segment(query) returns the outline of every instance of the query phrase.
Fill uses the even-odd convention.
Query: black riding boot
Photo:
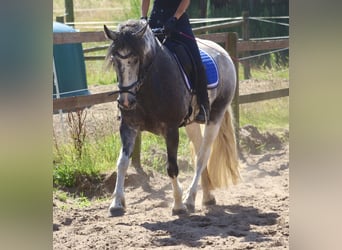
[[[207,89],[207,79],[204,67],[202,65],[198,70],[198,78],[197,82],[196,87],[197,102],[199,106],[199,112],[195,118],[196,123],[206,124],[208,123],[210,115],[210,107]]]

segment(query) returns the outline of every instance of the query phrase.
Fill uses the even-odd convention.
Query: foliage
[[[107,66],[107,62],[104,60],[85,60],[86,67],[87,81],[88,85],[96,84],[97,85],[105,85],[112,84],[117,82],[117,79],[115,71],[111,68]],[[85,43],[83,44],[83,48],[91,48],[101,46],[107,46],[109,47],[110,42],[102,42],[100,43]],[[104,50],[101,50],[85,54],[85,56],[91,55],[92,56],[105,56],[106,52],[106,49],[102,49]]]
[[[148,169],[160,172],[166,174],[166,167],[167,161],[165,140],[161,137],[147,132],[142,132],[142,140],[141,155],[142,165]],[[179,137],[178,158],[183,159],[190,164],[191,164],[190,150],[189,146],[189,142],[184,128],[180,128],[179,133]]]
[[[276,132],[277,130],[288,129],[289,127],[289,97],[280,98],[245,104],[240,105],[240,127],[250,124],[256,127],[261,131],[272,131]],[[276,85],[277,82],[280,82],[285,80],[289,80],[289,68],[276,66],[276,67],[271,69],[257,68],[256,67],[252,68],[252,74],[253,78],[259,81],[267,81],[272,82]],[[239,75],[240,79],[244,78],[243,77],[243,72],[241,65]],[[277,88],[275,85],[273,88]]]
[[[289,0],[279,0],[275,1],[267,0],[255,0],[251,1],[241,0],[201,0],[199,1],[192,1],[188,11],[191,18],[208,17],[208,18],[223,17],[241,17],[247,10],[249,17],[272,17],[289,16]],[[249,38],[276,37],[285,36],[289,36],[289,26],[281,25],[277,23],[289,23],[289,19],[276,18],[278,19],[267,19],[267,21],[272,21],[272,23],[263,21],[261,20],[249,19]],[[251,64],[260,66],[261,65],[268,67],[273,67],[270,63],[272,59],[270,55],[251,60]],[[284,65],[288,64],[288,59],[289,53],[287,49],[286,51],[278,52],[274,55],[276,58],[277,64]],[[237,32],[240,39],[243,37],[241,26],[221,30],[221,32]],[[255,55],[261,53],[259,50],[254,52],[250,52],[251,55]],[[203,8],[205,10],[199,10]]]
[[[141,0],[130,0],[130,10],[127,14],[127,19],[131,18],[138,19],[139,19],[140,15],[140,10]]]
[[[85,120],[87,115],[87,111],[85,109],[81,109],[74,112],[69,112],[67,121],[69,126],[70,137],[72,138],[73,145],[75,150],[77,153],[78,158],[81,158],[83,150],[83,147],[87,133],[85,125]]]
[[[91,141],[87,140],[84,143],[81,158],[79,154],[72,144],[67,144],[59,145],[58,149],[54,148],[54,156],[53,179],[55,185],[65,187],[73,187],[78,176],[87,176],[98,177],[100,173],[109,169],[114,169],[115,164],[121,146],[119,136],[120,135],[114,134],[112,136],[108,136],[104,138],[100,138]]]
[[[249,124],[255,126],[261,131],[270,131],[277,132],[278,130],[287,129],[289,128],[289,106],[288,97],[282,98],[247,104],[240,105],[240,126],[242,127]]]

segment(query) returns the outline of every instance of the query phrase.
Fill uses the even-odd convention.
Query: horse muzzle
[[[133,94],[126,93],[121,93],[117,99],[118,103],[118,107],[123,110],[131,110],[135,109],[137,104],[135,96],[131,95]]]

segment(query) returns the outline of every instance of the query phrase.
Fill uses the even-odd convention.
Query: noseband
[[[118,86],[119,90],[118,91],[114,91],[108,95],[114,95],[120,93],[118,94],[124,93],[128,93],[134,96],[136,96],[141,86],[143,85],[145,77],[149,74],[151,68],[159,51],[159,49],[157,49],[157,53],[154,56],[151,62],[147,65],[143,71],[143,75],[140,71],[140,68],[139,71],[138,76],[138,80],[132,83],[127,86],[121,86],[123,85],[119,83]],[[111,61],[114,56],[120,57],[118,58],[122,59],[128,59],[133,53],[131,52],[126,55],[121,55],[119,52],[115,52],[114,55],[111,56]],[[135,88],[135,90],[133,93],[132,89]]]
[[[119,90],[118,91],[114,91],[108,95],[113,95],[119,93],[119,94],[124,93],[128,93],[134,96],[136,96],[136,94],[142,84],[141,78],[139,72],[138,79],[138,80],[134,82],[127,86],[121,86],[123,85],[119,83],[118,86]],[[111,61],[113,61],[113,57],[118,57],[121,59],[127,59],[131,57],[133,53],[131,52],[126,55],[122,55],[117,50],[111,57]],[[135,93],[130,90],[136,87],[136,89]]]

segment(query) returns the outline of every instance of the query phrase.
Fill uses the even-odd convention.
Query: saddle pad
[[[211,89],[217,87],[218,83],[218,71],[216,63],[210,55],[204,51],[200,49],[200,53],[203,65],[204,65],[206,72],[208,83],[208,89]]]
[[[218,85],[218,80],[219,76],[218,75],[218,71],[217,66],[214,60],[209,54],[204,51],[200,49],[200,53],[203,65],[206,71],[207,81],[207,88],[210,89],[216,88]],[[185,79],[186,84],[189,90],[193,89],[192,83],[190,81],[183,70],[182,68],[183,75]]]

